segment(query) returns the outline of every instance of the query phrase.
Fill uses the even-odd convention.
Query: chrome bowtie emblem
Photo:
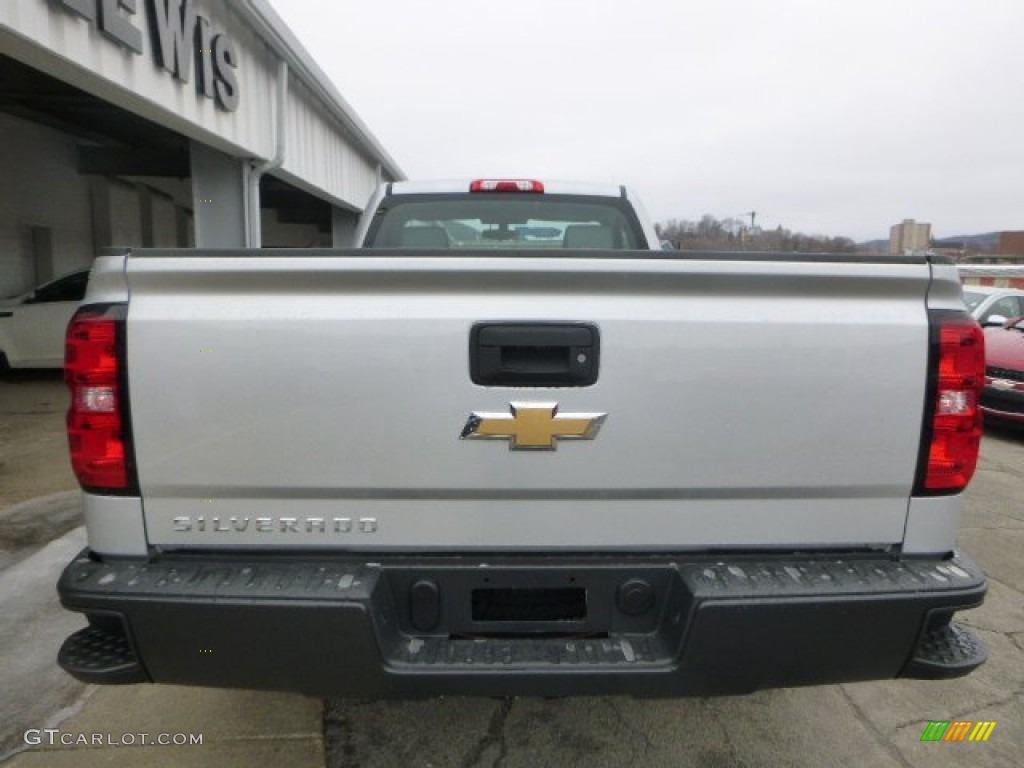
[[[510,413],[492,413],[474,412],[469,416],[461,435],[461,439],[508,439],[511,450],[556,450],[558,440],[590,440],[595,438],[607,415],[595,413],[558,413],[558,403],[510,403]]]

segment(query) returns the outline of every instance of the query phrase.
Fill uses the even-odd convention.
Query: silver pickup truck
[[[955,545],[964,491],[975,469],[981,432],[978,397],[984,374],[983,335],[964,309],[956,269],[934,254],[892,256],[667,252],[626,190],[518,180],[480,180],[463,183],[394,183],[379,190],[360,224],[357,249],[277,251],[127,250],[98,258],[85,302],[68,327],[66,374],[73,398],[68,420],[72,462],[84,490],[89,547],[68,565],[58,585],[63,604],[89,621],[64,643],[58,662],[75,677],[94,683],[154,682],[275,689],[356,696],[629,694],[656,696],[728,694],[772,687],[897,677],[940,678],[966,674],[985,660],[985,649],[952,615],[983,601],[985,576]]]

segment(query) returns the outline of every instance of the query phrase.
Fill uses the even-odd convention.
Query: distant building
[[[999,234],[997,253],[1002,256],[1024,256],[1024,231],[1004,231]]]
[[[962,261],[975,264],[1004,264],[1024,266],[1024,231],[1004,231],[993,233],[984,237],[990,239],[990,245],[968,253]]]
[[[909,219],[905,219],[902,223],[892,226],[890,230],[889,249],[889,255],[900,255],[908,251],[928,250],[931,240],[930,224]]]

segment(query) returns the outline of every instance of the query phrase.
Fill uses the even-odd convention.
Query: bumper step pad
[[[988,656],[988,650],[971,629],[955,622],[950,623],[923,634],[910,662],[900,677],[919,679],[947,679],[966,675],[985,662]]]
[[[670,664],[671,658],[655,637],[641,635],[633,636],[622,635],[603,638],[486,638],[456,639],[429,637],[424,639],[414,638],[400,645],[391,657],[392,663],[423,667],[442,666],[548,667],[561,666],[575,667],[657,666]]]
[[[145,682],[149,679],[123,632],[90,626],[71,634],[64,642],[58,654],[58,662],[63,669],[83,682],[105,684],[125,684]]]

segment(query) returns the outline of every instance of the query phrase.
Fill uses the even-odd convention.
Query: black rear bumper
[[[87,614],[91,627],[69,638],[61,652],[60,665],[80,679],[98,683],[153,682],[287,690],[319,695],[406,697],[458,694],[495,696],[613,694],[664,696],[731,694],[765,688],[899,677],[947,677],[966,674],[985,660],[985,651],[971,634],[949,622],[953,612],[981,604],[986,588],[983,573],[967,558],[736,556],[712,559],[693,556],[512,557],[390,557],[373,561],[327,556],[278,557],[254,555],[163,556],[149,561],[101,561],[86,550],[68,566],[57,585],[64,607]]]

